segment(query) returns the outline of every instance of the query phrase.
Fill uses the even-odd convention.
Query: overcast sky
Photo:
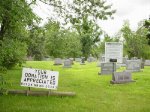
[[[108,33],[108,34],[112,36],[117,33],[122,26],[124,21],[125,20],[129,20],[131,28],[132,28],[134,31],[137,27],[138,22],[139,22],[144,19],[148,19],[150,15],[150,0],[107,0],[107,3],[113,4],[113,9],[115,9],[118,11],[114,14],[114,18],[113,20],[109,19],[110,20],[100,21],[99,23],[103,30]],[[42,19],[43,17],[43,21],[46,21],[46,18],[50,16],[52,12],[50,11],[51,9],[47,6],[41,3],[40,4],[40,5],[34,9],[34,13],[35,11]]]

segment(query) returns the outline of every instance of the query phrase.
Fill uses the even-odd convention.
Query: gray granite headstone
[[[139,72],[141,68],[141,60],[127,60],[127,63],[126,70],[132,72]]]
[[[115,70],[116,72],[116,63],[112,64],[114,63],[108,62],[110,63],[101,63],[101,72],[99,73],[100,75],[107,74],[112,74]]]
[[[73,63],[74,59],[74,58],[69,58],[71,62],[71,64],[75,64]]]
[[[131,73],[131,72],[124,71],[122,72],[114,72],[113,76],[112,77],[112,81],[111,79],[110,83],[115,84],[119,84],[131,82],[135,82],[132,80]]]
[[[145,60],[145,66],[150,66],[150,60]]]
[[[72,66],[70,59],[66,59],[65,61],[64,59],[64,66],[62,67],[67,68],[71,68],[71,64]]]
[[[131,60],[137,60],[139,58],[135,57],[132,57]]]
[[[60,58],[55,58],[54,63],[54,65],[62,65],[62,59]]]
[[[75,58],[76,63],[77,62],[81,62],[81,58]]]
[[[94,60],[94,58],[92,57],[88,57],[87,60],[89,62],[93,62]]]

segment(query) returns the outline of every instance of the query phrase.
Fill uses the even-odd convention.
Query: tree
[[[87,58],[90,53],[91,55],[91,52],[92,46],[96,46],[94,44],[100,40],[99,36],[102,34],[102,30],[100,28],[96,23],[98,22],[96,21],[100,19],[106,20],[109,16],[110,18],[112,14],[115,13],[115,10],[111,10],[111,5],[105,5],[105,1],[93,0],[73,0],[73,2],[72,3],[68,3],[68,7],[70,11],[71,12],[65,12],[64,10],[64,16],[62,17],[65,17],[66,23],[71,23],[76,30],[79,34],[81,36],[82,50],[83,56],[85,56]]]
[[[122,29],[121,28],[122,35],[124,39],[124,47],[126,51],[130,58],[131,57],[135,57],[133,56],[140,58],[148,58],[150,53],[150,47],[148,45],[148,40],[146,38],[147,30],[143,27],[138,26],[140,27],[135,32],[131,30],[129,26],[129,22],[125,22]]]
[[[147,33],[148,45],[150,45],[150,17],[149,20],[145,20],[144,25],[144,27],[149,31]]]
[[[67,30],[60,29],[60,27],[59,23],[53,21],[49,21],[48,24],[45,25],[46,33],[45,31],[46,43],[46,50],[48,54],[49,55],[51,56],[64,58],[65,57],[73,57],[80,56],[81,54],[81,48],[80,39],[79,35],[75,32],[71,32]]]
[[[37,20],[37,18],[30,7],[28,3],[24,0],[14,1],[16,0],[2,0],[0,4],[0,66],[7,67],[5,68],[10,68],[18,63],[22,63],[25,58],[26,54],[26,45],[25,41],[27,37],[27,26],[33,23],[33,21]]]
[[[40,27],[36,25],[32,25],[32,28],[30,25],[29,36],[27,42],[28,47],[27,52],[27,56],[32,57],[34,57],[34,60],[42,60],[43,56],[44,58],[45,52],[45,37],[44,28]]]

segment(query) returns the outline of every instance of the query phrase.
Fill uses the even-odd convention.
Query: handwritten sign
[[[45,70],[35,69],[27,68],[23,68],[22,72],[21,85],[22,86],[31,87],[40,88],[53,89],[57,89],[58,85],[58,80],[59,72],[55,71]]]

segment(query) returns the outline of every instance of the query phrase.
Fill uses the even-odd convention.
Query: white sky
[[[113,4],[113,9],[115,9],[118,11],[114,14],[114,18],[112,21],[111,19],[103,21],[100,21],[99,24],[103,30],[111,36],[112,36],[118,32],[122,26],[124,21],[125,20],[129,20],[131,28],[131,29],[135,30],[137,27],[137,25],[140,21],[144,19],[148,19],[150,14],[150,0],[107,0],[107,3]],[[35,12],[43,19],[44,23],[48,17],[53,13],[53,17],[55,15],[48,6],[41,3],[40,4],[38,7],[34,8],[34,12]]]

